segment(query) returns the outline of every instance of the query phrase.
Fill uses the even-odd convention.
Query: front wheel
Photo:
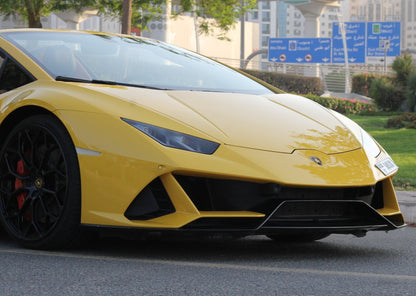
[[[80,222],[81,195],[79,166],[75,149],[70,136],[64,126],[54,117],[50,115],[37,115],[26,119],[19,123],[10,133],[4,143],[0,152],[0,219],[6,231],[24,247],[43,249],[59,248],[64,247],[72,241],[78,234]]]

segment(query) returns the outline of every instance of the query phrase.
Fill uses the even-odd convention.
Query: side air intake
[[[155,218],[169,214],[175,212],[175,209],[162,183],[158,177],[142,190],[139,194],[133,201],[128,208],[124,214],[128,219],[133,220],[147,220]]]

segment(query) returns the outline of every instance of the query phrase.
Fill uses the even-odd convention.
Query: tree
[[[24,16],[28,21],[30,27],[35,28],[41,28],[42,26],[40,21],[40,17],[43,11],[45,11],[49,8],[47,8],[44,0],[35,0],[31,1],[27,0],[0,0],[0,12],[4,14],[7,17],[18,15]]]
[[[397,83],[405,88],[407,84],[410,74],[414,72],[416,68],[415,67],[412,56],[406,52],[406,53],[400,56],[396,56],[396,57],[392,65],[392,69],[396,72],[396,81]]]
[[[132,0],[132,7],[131,26],[143,30],[148,29],[147,24],[152,20],[156,18],[164,12],[163,7],[174,3],[177,9],[173,14],[174,17],[187,13],[195,14],[198,18],[199,22],[199,32],[207,34],[212,33],[214,28],[219,28],[221,32],[219,37],[223,38],[226,32],[230,30],[242,14],[256,7],[257,0],[247,0],[243,1],[239,0]],[[123,1],[117,0],[97,0],[98,4],[95,8],[98,8],[102,14],[105,14],[122,19],[123,15]]]
[[[58,0],[0,0],[0,13],[4,14],[7,17],[19,15],[23,16],[28,22],[29,28],[41,28],[42,25],[40,20],[41,16],[45,16],[49,15],[53,11],[60,11],[70,9],[74,9],[77,11],[81,11],[82,8],[87,7],[91,7],[95,6],[97,1],[93,0],[68,0],[64,1]]]
[[[130,34],[131,32],[131,28],[132,8],[132,0],[123,0],[123,4],[122,21],[122,34]]]
[[[12,15],[21,15],[28,20],[29,27],[34,28],[42,28],[40,20],[41,16],[46,16],[55,11],[62,11],[72,9],[79,11],[86,7],[96,9],[102,14],[120,18],[122,20],[123,10],[123,1],[117,0],[10,0],[0,0],[0,12],[8,17]],[[224,37],[226,32],[230,30],[242,14],[249,10],[254,8],[256,4],[256,0],[174,0],[178,8],[173,15],[177,16],[186,13],[193,13],[198,17],[199,25],[199,31],[206,34],[211,33],[215,27],[220,29],[222,33],[220,37]],[[126,13],[132,13],[131,22],[132,27],[136,27],[142,30],[147,29],[147,23],[159,15],[163,12],[163,5],[170,4],[172,0],[131,0],[131,10],[126,10]]]
[[[233,27],[241,15],[243,15],[248,11],[255,8],[257,1],[255,0],[244,0],[246,1],[238,0],[179,0],[179,10],[174,14],[179,15],[188,12],[193,13],[197,16],[199,24],[199,33],[208,34],[212,33],[214,28],[218,28],[221,32],[218,37],[221,39],[225,38],[225,34]]]
[[[131,27],[138,28],[141,30],[147,29],[147,25],[151,20],[155,18],[163,12],[162,6],[166,4],[167,0],[131,0],[131,9],[129,10],[123,11],[123,3],[129,0],[119,1],[121,0],[96,0],[95,8],[99,10],[101,14],[109,16],[123,20],[123,18],[129,18],[126,14],[131,13]],[[123,28],[128,24],[124,24],[122,30],[125,34],[129,32]]]

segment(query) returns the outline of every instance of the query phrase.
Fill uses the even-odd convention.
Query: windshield
[[[173,90],[191,90],[225,92],[233,92],[255,94],[263,94],[272,93],[269,89],[241,74],[221,64],[197,54],[166,43],[133,37],[106,35],[98,33],[55,32],[49,31],[33,31],[31,32],[9,32],[0,34],[23,50],[55,79],[65,81],[89,82],[128,85]]]

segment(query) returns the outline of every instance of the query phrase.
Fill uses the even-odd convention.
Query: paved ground
[[[407,223],[414,226],[416,225],[416,192],[412,191],[396,191],[397,197],[399,202],[400,208],[405,218],[406,223]]]
[[[7,296],[121,296],[254,296],[361,296],[416,296],[416,286],[416,227],[407,227],[389,232],[379,231],[369,232],[366,237],[358,238],[351,235],[332,235],[318,242],[303,244],[278,243],[263,236],[254,236],[236,240],[215,238],[209,239],[178,239],[132,240],[104,239],[89,243],[79,249],[55,251],[37,251],[20,248],[8,237],[0,235],[0,296]]]

